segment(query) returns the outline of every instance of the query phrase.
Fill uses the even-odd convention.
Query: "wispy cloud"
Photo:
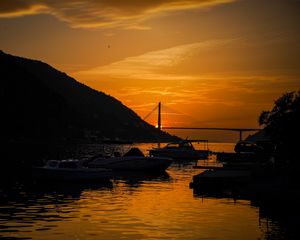
[[[226,45],[235,41],[235,39],[224,39],[220,40],[211,40],[182,45],[166,49],[146,53],[138,56],[125,58],[125,59],[111,64],[76,73],[76,75],[100,76],[107,76],[115,78],[137,79],[150,80],[194,80],[199,79],[199,76],[174,74],[174,72],[165,73],[168,69],[178,65],[201,51]]]
[[[144,1],[130,0],[126,1],[122,0],[68,0],[64,1],[54,0],[29,0],[25,1],[13,0],[5,0],[0,2],[0,17],[13,17],[36,14],[50,14],[68,23],[74,27],[93,28],[98,27],[103,28],[120,27],[124,28],[147,29],[148,27],[143,25],[143,22],[147,19],[177,11],[193,9],[200,9],[212,7],[221,4],[229,3],[236,0],[158,0]]]

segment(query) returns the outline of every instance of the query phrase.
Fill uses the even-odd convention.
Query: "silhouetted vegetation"
[[[270,111],[263,111],[259,118],[259,123],[264,126],[268,134],[271,138],[276,147],[276,151],[277,159],[280,159],[281,163],[295,166],[296,165],[300,165],[299,159],[300,155],[299,147],[300,125],[300,91],[296,92],[291,92],[283,94],[282,96],[275,101],[273,109]]]

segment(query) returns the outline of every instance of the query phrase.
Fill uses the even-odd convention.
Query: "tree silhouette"
[[[299,146],[300,124],[300,91],[297,92],[289,92],[284,94],[279,98],[275,101],[273,109],[270,111],[263,111],[259,117],[259,124],[264,126],[266,131],[271,138],[276,147],[276,153],[282,158],[284,157],[285,161],[297,163],[295,161],[299,162]]]

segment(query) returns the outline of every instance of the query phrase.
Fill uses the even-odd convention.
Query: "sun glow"
[[[300,1],[276,1],[276,5],[266,1],[196,0],[189,1],[173,0],[143,1],[94,1],[90,0],[70,1],[45,1],[29,0],[31,1],[0,1],[0,45],[3,51],[15,55],[41,60],[70,75],[79,81],[95,89],[115,97],[143,118],[160,101],[177,111],[166,113],[162,109],[162,122],[164,126],[231,127],[258,128],[257,118],[263,109],[270,109],[274,100],[284,92],[296,91],[300,89],[300,64],[299,60],[300,44],[299,16]],[[155,127],[157,121],[157,116],[146,120]]]

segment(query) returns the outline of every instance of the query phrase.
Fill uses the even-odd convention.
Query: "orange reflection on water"
[[[259,225],[259,217],[258,208],[251,206],[249,201],[241,200],[211,198],[194,195],[189,186],[192,176],[200,172],[202,170],[192,168],[193,163],[174,163],[165,174],[143,174],[119,175],[109,185],[93,184],[83,185],[79,184],[70,186],[62,183],[59,192],[57,188],[53,192],[40,195],[33,195],[31,200],[21,204],[20,214],[25,218],[10,218],[5,225],[18,230],[18,232],[12,231],[3,236],[18,237],[28,237],[34,239],[150,239],[257,239],[264,236],[263,229]],[[232,147],[232,145],[221,146],[216,144],[211,149]],[[143,144],[141,149],[149,149],[150,144]],[[15,204],[15,209],[20,208],[20,204]]]

